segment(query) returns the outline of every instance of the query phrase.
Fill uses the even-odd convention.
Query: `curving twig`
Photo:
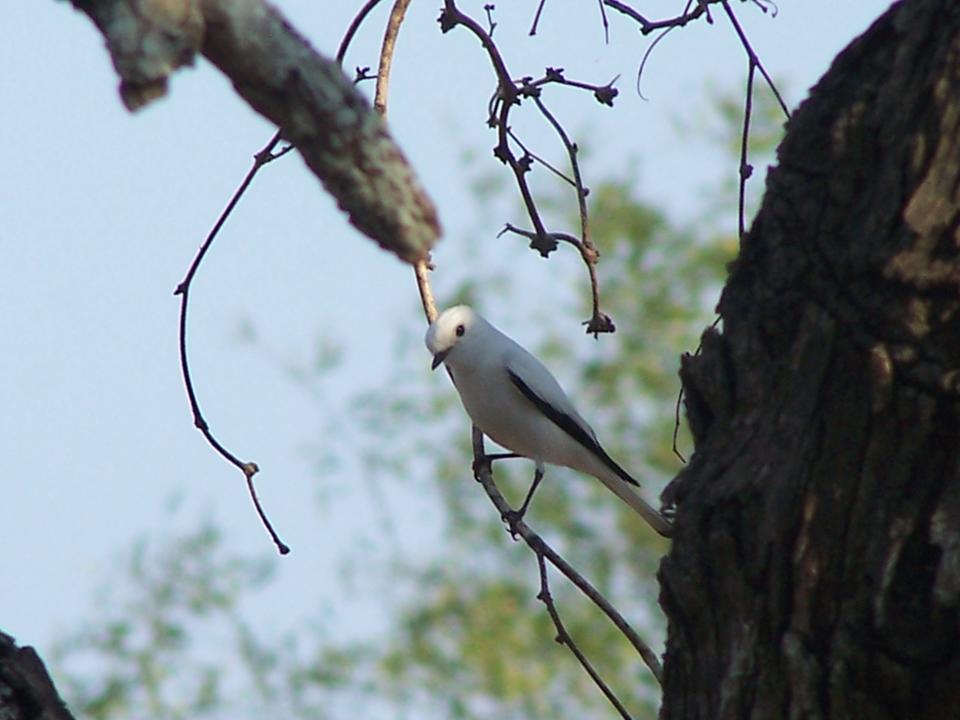
[[[189,364],[187,344],[187,317],[189,302],[189,292],[192,282],[216,236],[249,187],[260,168],[288,153],[294,147],[290,145],[274,153],[282,135],[278,130],[264,148],[255,154],[253,165],[233,195],[199,250],[188,270],[186,277],[175,290],[175,295],[181,295],[178,341],[181,371],[196,426],[211,446],[225,459],[243,472],[252,501],[261,520],[281,554],[288,554],[290,549],[279,537],[262,508],[253,483],[253,478],[260,468],[255,462],[241,460],[214,436],[202,412],[193,383]],[[336,58],[338,65],[342,63],[349,46],[359,27],[380,0],[368,0],[352,21],[340,43]],[[357,81],[365,79],[366,74],[358,69]]]
[[[396,40],[407,9],[411,0],[396,0],[390,14],[382,43],[377,75],[377,79],[375,92],[374,107],[381,116],[386,116],[389,81]]]
[[[472,436],[474,459],[474,475],[508,526],[511,536],[522,538],[538,557],[542,557],[557,569],[606,615],[634,647],[657,681],[662,684],[662,667],[655,653],[642,639],[617,609],[584,577],[520,518],[502,495],[493,480],[491,459],[485,454],[483,436],[477,427],[473,427]]]
[[[530,29],[527,34],[532,37],[536,35],[538,27],[542,12],[544,8],[546,0],[540,0]]]
[[[177,287],[174,294],[181,296],[178,340],[181,371],[195,424],[209,444],[225,459],[243,472],[249,493],[261,521],[282,555],[289,553],[290,549],[278,536],[262,508],[253,483],[253,477],[260,469],[253,461],[242,461],[222,444],[213,434],[202,412],[193,384],[189,365],[187,345],[187,317],[191,285],[204,258],[220,230],[261,167],[289,152],[293,146],[288,146],[274,154],[274,149],[281,139],[278,132],[264,148],[255,155],[253,165],[223,211],[198,251],[184,279]]]
[[[340,43],[336,56],[336,62],[342,66],[348,48],[359,28],[373,9],[378,5],[381,0],[367,0],[363,7],[361,8],[351,22]]]

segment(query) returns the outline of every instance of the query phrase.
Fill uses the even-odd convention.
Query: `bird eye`
[[[455,332],[457,336],[457,337],[461,337],[464,335],[465,331],[465,326],[462,324],[460,324],[456,327]]]

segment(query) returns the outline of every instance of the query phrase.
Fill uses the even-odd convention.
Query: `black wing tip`
[[[617,464],[588,432],[569,415],[560,411],[538,395],[514,372],[509,368],[505,368],[511,381],[520,392],[537,407],[555,424],[572,438],[596,455],[619,477],[629,484],[639,487],[639,483],[635,480],[621,467]]]

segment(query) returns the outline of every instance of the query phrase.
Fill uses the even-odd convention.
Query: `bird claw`
[[[522,521],[524,516],[523,512],[516,510],[508,510],[502,514],[501,519],[507,524],[509,533],[514,541],[518,540],[519,532],[518,526]]]
[[[478,458],[475,458],[472,464],[472,468],[473,474],[476,480],[480,481],[480,475],[484,472],[492,472],[492,464],[488,455],[484,455]]]

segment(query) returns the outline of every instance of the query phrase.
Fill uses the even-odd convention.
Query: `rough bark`
[[[719,305],[723,330],[706,332],[700,355],[684,358],[682,373],[697,451],[665,496],[677,506],[675,540],[661,567],[662,603],[669,620],[662,719],[827,718],[938,720],[960,716],[960,260],[960,5],[951,0],[918,0],[896,4],[840,56],[790,121],[757,218],[744,241]]]
[[[441,230],[435,207],[381,118],[333,60],[321,56],[285,20],[277,10],[262,0],[72,0],[75,6],[90,17],[103,34],[120,79],[120,94],[128,109],[135,110],[166,93],[169,75],[182,66],[191,64],[199,51],[230,79],[238,93],[258,112],[276,124],[359,230],[412,265],[426,259]]]
[[[18,647],[12,637],[0,631],[0,718],[7,720],[73,720],[73,716],[67,709],[55,689],[43,663],[32,647]]]

